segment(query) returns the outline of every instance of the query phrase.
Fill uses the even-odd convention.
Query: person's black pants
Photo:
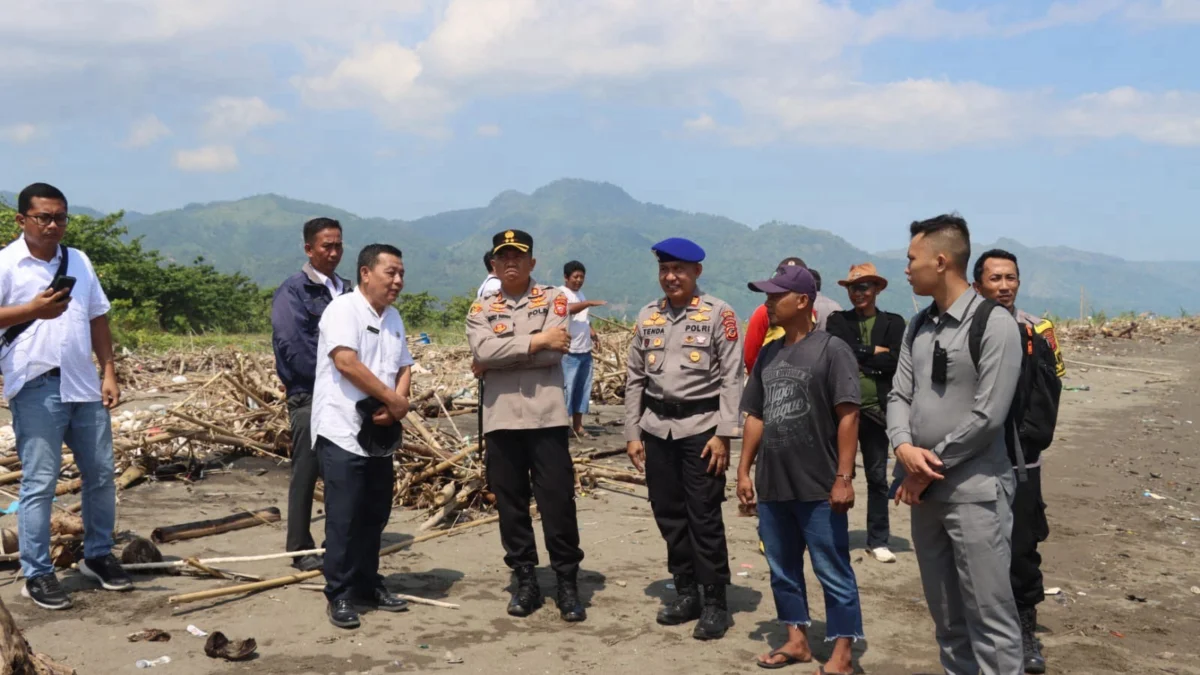
[[[535,497],[541,518],[544,537],[552,568],[559,574],[576,574],[584,555],[581,549],[574,497],[575,472],[568,448],[568,426],[522,430],[498,430],[486,434],[486,466],[489,489],[496,497],[502,547],[505,551],[505,563],[511,568],[538,564],[538,556],[529,508],[531,497]]]
[[[885,427],[865,415],[859,417],[859,440],[867,486],[867,547],[871,549],[888,546],[890,535],[888,490],[889,484],[887,468],[890,444]]]
[[[358,598],[369,599],[375,590],[383,587],[382,578],[378,573],[381,536],[390,516],[394,483],[393,457],[366,457],[348,452],[320,435],[316,440],[316,449],[322,464],[325,483],[325,524],[326,552],[324,557],[325,595],[329,601]]]
[[[315,549],[315,543],[311,533],[311,515],[316,481],[321,472],[321,464],[312,442],[311,431],[311,416],[312,396],[308,394],[296,394],[287,399],[291,430],[291,477],[289,482],[286,546],[286,552]]]
[[[1028,468],[1025,482],[1018,479],[1013,502],[1012,558],[1010,568],[1010,578],[1015,601],[1019,609],[1032,609],[1044,599],[1043,575],[1040,568],[1041,557],[1037,549],[1038,543],[1045,541],[1049,533],[1041,487],[1041,467]]]
[[[725,497],[725,474],[713,475],[707,472],[709,459],[701,457],[705,445],[714,434],[715,428],[706,432],[685,438],[665,440],[643,432],[642,437],[645,448],[645,472],[648,491],[655,520],[667,545],[668,569],[672,574],[694,576],[701,585],[728,584],[730,580],[727,544],[721,507]]]

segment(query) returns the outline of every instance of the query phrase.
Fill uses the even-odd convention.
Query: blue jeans
[[[110,415],[101,402],[63,403],[60,397],[60,376],[44,375],[28,381],[10,402],[18,454],[22,464],[23,475],[20,489],[18,518],[20,559],[24,576],[29,579],[55,572],[50,556],[50,523],[52,504],[61,467],[63,442],[71,449],[82,478],[82,516],[85,529],[84,558],[100,558],[111,553],[116,512],[112,437]]]
[[[758,509],[760,538],[763,542],[771,574],[771,585],[779,619],[783,623],[794,626],[810,626],[804,569],[803,553],[808,549],[815,574],[823,588],[827,617],[826,642],[841,638],[863,639],[862,616],[856,580],[850,561],[847,515],[834,513],[828,501],[807,501],[759,502]]]
[[[567,411],[569,415],[588,412],[593,373],[593,358],[591,353],[568,353],[563,356],[562,363],[565,385],[565,391]]]

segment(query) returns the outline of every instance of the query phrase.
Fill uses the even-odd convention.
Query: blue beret
[[[704,260],[705,252],[699,245],[687,239],[681,238],[669,238],[655,244],[652,249],[660,262],[678,262],[698,263]]]

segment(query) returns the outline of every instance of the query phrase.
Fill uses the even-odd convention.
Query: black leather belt
[[[655,398],[648,395],[643,395],[643,406],[660,417],[674,419],[686,418],[694,415],[720,411],[720,397],[716,396],[705,399],[688,401],[676,400],[667,400]]]

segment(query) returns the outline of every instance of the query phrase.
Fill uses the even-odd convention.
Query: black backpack
[[[1036,462],[1041,452],[1052,444],[1062,385],[1057,373],[1056,357],[1053,349],[1044,338],[1035,331],[1033,326],[1018,321],[1022,344],[1022,363],[1020,379],[1005,425],[1005,437],[1010,459],[1014,465],[1024,466]],[[978,372],[984,333],[993,310],[1001,306],[993,300],[984,299],[973,316],[968,336],[968,345],[973,364]],[[912,341],[931,311],[931,306],[914,317],[908,338],[910,350]],[[1015,440],[1019,440],[1024,461],[1020,461],[1015,455]]]

